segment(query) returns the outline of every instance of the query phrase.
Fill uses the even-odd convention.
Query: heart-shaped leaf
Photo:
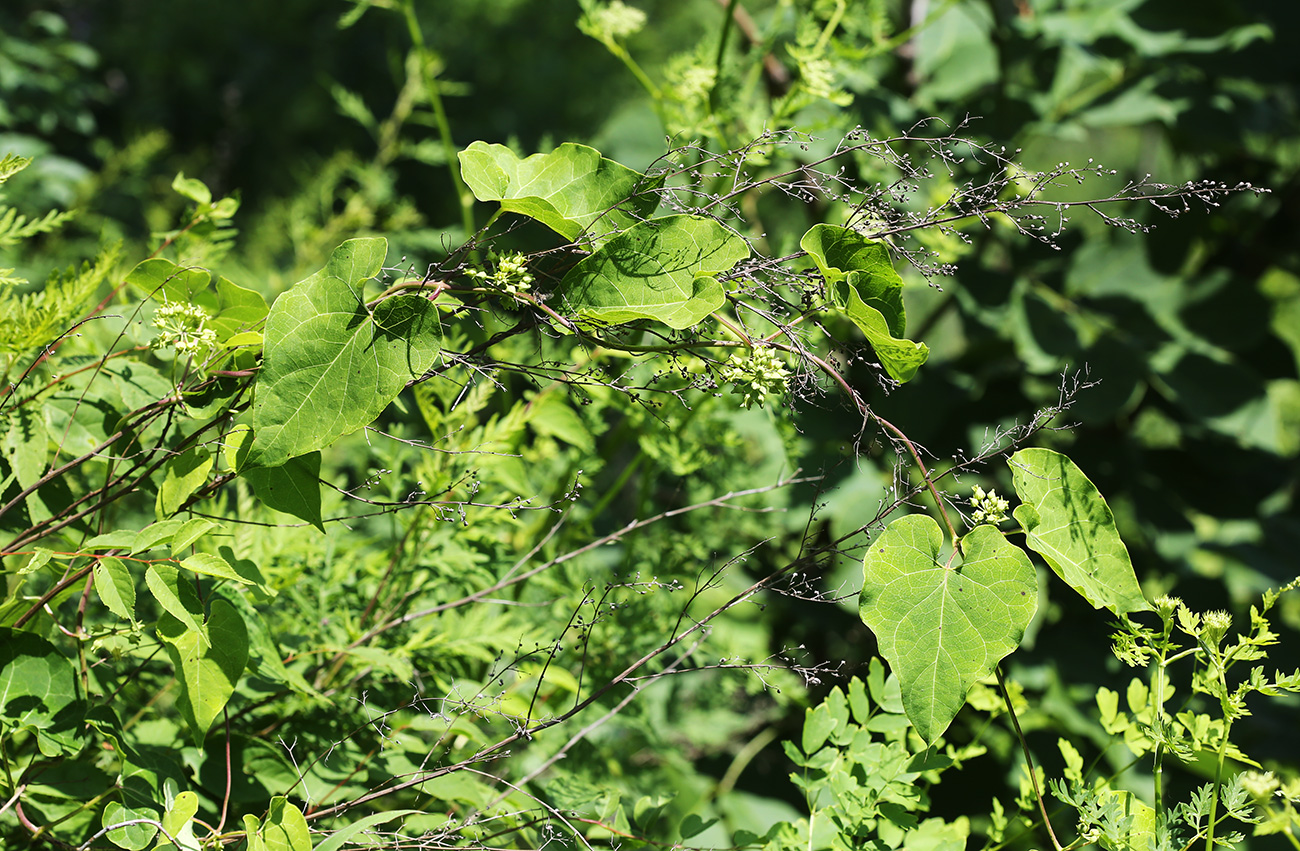
[[[435,306],[424,296],[408,295],[385,299],[371,311],[362,300],[362,284],[379,274],[387,251],[386,239],[350,239],[335,250],[326,266],[276,299],[267,321],[263,365],[258,375],[253,416],[254,439],[247,464],[260,467],[279,467],[292,458],[320,449],[373,421],[410,381],[431,366],[439,350],[440,326]]]
[[[1054,572],[1096,608],[1106,608],[1121,616],[1129,612],[1151,610],[1140,588],[1128,552],[1118,533],[1112,513],[1098,489],[1068,457],[1048,449],[1032,448],[1019,451],[1008,459],[1016,492],[1022,502],[1012,514],[1026,533],[1026,546],[1043,556]]]
[[[571,241],[588,231],[595,235],[623,229],[650,216],[659,202],[655,191],[662,181],[645,178],[642,174],[601,156],[596,149],[573,143],[565,143],[549,153],[533,155],[521,160],[506,146],[476,141],[458,154],[462,175],[467,185],[480,201],[498,201],[503,209],[533,218]]]
[[[860,600],[860,616],[878,639],[880,650],[898,678],[906,714],[927,744],[937,740],[963,705],[968,691],[976,682],[991,674],[999,661],[1017,648],[1037,606],[1036,574],[1027,556],[989,525],[978,526],[961,541],[964,558],[956,568],[939,561],[943,537],[937,523],[927,516],[909,515],[892,523],[870,548],[864,560],[865,581]]]
[[[580,316],[613,325],[645,318],[657,320],[679,330],[693,326],[725,303],[725,292],[713,274],[726,271],[749,255],[748,245],[738,234],[712,219],[688,215],[674,215],[643,222],[611,238],[604,246],[578,263],[565,277],[560,288],[568,309]]]

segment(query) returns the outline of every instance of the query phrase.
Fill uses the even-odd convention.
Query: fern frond
[[[85,263],[79,270],[75,266],[51,276],[41,291],[15,297],[0,271],[0,314],[7,320],[0,324],[0,353],[16,354],[42,347],[54,340],[84,313],[100,285],[114,267],[118,259],[119,247],[115,246],[99,255],[93,263]]]
[[[0,248],[6,248],[32,236],[56,230],[75,215],[72,211],[50,211],[40,218],[32,219],[20,214],[12,207],[0,206]]]
[[[12,154],[5,154],[0,160],[0,186],[10,177],[26,168],[31,162],[32,159]]]

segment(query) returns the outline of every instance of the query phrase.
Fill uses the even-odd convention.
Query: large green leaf
[[[693,326],[725,303],[725,292],[713,275],[727,270],[750,255],[748,245],[738,234],[712,219],[688,215],[674,215],[643,222],[614,237],[594,253],[581,261],[566,275],[559,288],[568,310],[587,318],[614,325],[648,317],[678,330]]]
[[[176,669],[180,690],[176,706],[190,728],[196,744],[201,746],[209,728],[229,699],[247,663],[249,647],[247,630],[237,610],[225,599],[217,598],[212,601],[209,617],[200,632],[189,628],[178,619],[165,614],[159,619],[158,630]]]
[[[593,148],[573,143],[565,143],[549,153],[532,155],[521,161],[508,147],[476,141],[458,155],[464,180],[479,201],[499,201],[503,209],[533,218],[571,241],[587,230],[594,236],[624,228],[651,215],[659,202],[655,191],[661,181],[649,180],[639,173],[602,156]],[[621,204],[628,210],[614,209]]]
[[[362,300],[363,283],[379,274],[387,251],[386,239],[350,239],[335,250],[326,266],[276,299],[267,321],[263,363],[257,379],[253,418],[254,440],[247,463],[256,467],[278,467],[291,458],[324,448],[339,437],[371,423],[411,380],[430,367],[439,350],[440,332],[437,310],[425,296],[407,295],[386,299],[370,311]]]
[[[884,318],[890,333],[901,338],[906,329],[906,315],[902,297],[903,281],[894,269],[886,244],[868,238],[850,228],[824,224],[818,224],[809,229],[800,240],[800,247],[807,252],[828,284],[847,282],[857,293],[864,304],[879,311]],[[836,306],[843,311],[845,305],[837,301]]]
[[[929,517],[911,514],[892,523],[870,548],[864,560],[865,581],[860,600],[860,616],[878,639],[880,650],[898,678],[906,714],[925,741],[933,744],[963,705],[968,691],[977,681],[991,674],[997,662],[1017,648],[1037,605],[1036,574],[1027,556],[989,525],[979,526],[962,539],[963,558],[954,553],[951,566],[940,561],[943,536],[937,524]]]
[[[901,383],[910,380],[929,356],[928,346],[904,338],[906,316],[901,296],[902,281],[892,266],[887,247],[848,228],[822,224],[810,228],[801,239],[800,244],[813,260],[826,281],[829,301],[837,309],[846,314],[863,333],[889,376]]]
[[[1026,533],[1026,545],[1041,555],[1058,575],[1096,608],[1106,608],[1118,615],[1151,609],[1139,587],[1128,552],[1119,535],[1111,511],[1097,488],[1067,456],[1048,449],[1033,448],[1019,451],[1008,459],[1015,489],[1022,502],[1012,513]]]
[[[51,757],[76,753],[79,749],[84,704],[78,697],[75,666],[72,661],[62,656],[54,645],[34,633],[8,628],[0,628],[0,728],[7,737],[15,730],[25,728],[35,733],[40,753]]]

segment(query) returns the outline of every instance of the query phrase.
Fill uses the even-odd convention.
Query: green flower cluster
[[[465,272],[468,276],[485,285],[497,288],[511,295],[529,291],[534,278],[527,270],[527,262],[523,253],[515,252],[496,259],[495,271],[491,274],[481,269],[472,268]]]
[[[206,326],[209,316],[204,309],[192,303],[164,303],[155,312],[152,323],[159,333],[150,344],[153,349],[174,348],[181,355],[195,356],[200,359],[218,345],[217,332]]]
[[[971,503],[974,510],[972,518],[976,524],[987,523],[995,525],[1008,519],[1006,512],[1009,504],[1007,500],[998,496],[995,490],[986,491],[978,485],[973,488]]]
[[[748,354],[735,356],[721,369],[722,381],[733,383],[732,392],[742,396],[741,405],[748,410],[755,402],[761,407],[767,394],[786,391],[790,374],[785,365],[770,348],[755,348],[748,349]]]

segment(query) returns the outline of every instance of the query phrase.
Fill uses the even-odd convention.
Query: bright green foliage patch
[[[560,288],[568,308],[580,316],[615,325],[641,319],[654,319],[678,330],[693,326],[725,303],[724,287],[713,275],[726,271],[750,255],[747,243],[737,233],[713,220],[697,216],[675,215],[640,223],[614,237],[593,254],[579,262],[565,277]]]
[[[599,237],[609,231],[624,228],[651,215],[658,203],[658,182],[646,179],[642,174],[604,157],[593,147],[567,142],[547,154],[535,154],[521,160],[508,148],[502,145],[475,142],[458,154],[463,178],[479,201],[499,201],[502,209],[535,219],[571,241],[584,235]],[[629,208],[626,212],[618,207],[624,204]]]
[[[370,423],[411,380],[427,370],[438,354],[441,332],[435,306],[421,295],[405,295],[384,300],[372,310],[363,302],[362,286],[380,272],[388,247],[384,239],[355,239],[338,247],[325,267],[278,298],[267,317],[263,365],[257,381],[253,423],[254,437],[247,464],[275,468],[293,458],[322,448],[338,438]]]
[[[1043,557],[1057,574],[1096,608],[1106,608],[1121,616],[1131,612],[1151,610],[1138,584],[1127,549],[1120,538],[1109,507],[1097,489],[1069,458],[1052,450],[1035,448],[1018,451],[1008,459],[1016,491],[1022,501],[1012,514],[1026,532],[1026,544]]]
[[[881,652],[899,678],[906,712],[920,735],[931,744],[941,735],[964,704],[968,692],[976,682],[991,675],[998,661],[1016,649],[1037,605],[1037,580],[1027,556],[990,526],[980,525],[962,539],[962,553],[941,561],[942,533],[932,518],[913,514],[892,523],[871,547],[864,560],[865,584],[860,599],[861,617],[879,640]]]

